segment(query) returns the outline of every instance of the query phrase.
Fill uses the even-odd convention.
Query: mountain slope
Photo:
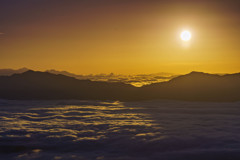
[[[131,85],[116,82],[112,83],[108,82],[101,82],[86,80],[81,80],[63,75],[57,75],[46,72],[27,71],[21,74],[15,74],[11,76],[0,76],[0,98],[7,99],[69,99],[92,100],[141,100],[164,99],[186,100],[193,101],[240,101],[240,73],[224,75],[223,76],[198,72],[194,72],[174,78],[167,82],[156,83],[138,88]]]
[[[200,72],[191,72],[191,73],[177,77],[167,82],[163,83],[158,83],[145,86],[141,89],[150,94],[148,98],[155,98],[178,99],[182,100],[205,101],[231,101],[240,100],[240,74],[232,74],[220,76],[220,75],[209,74]]]
[[[0,75],[3,76],[8,76],[18,73],[22,73],[27,71],[30,69],[25,68],[21,68],[16,70],[12,69],[0,69]]]
[[[0,76],[0,98],[15,99],[116,99],[127,99],[132,96],[125,93],[131,93],[135,87],[122,83],[93,82],[89,80],[78,80],[74,78],[62,75],[57,75],[45,72],[28,71],[21,74],[15,74],[11,76]]]

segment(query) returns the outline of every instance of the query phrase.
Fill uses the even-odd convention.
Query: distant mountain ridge
[[[44,71],[46,72],[56,74],[56,75],[61,74],[67,76],[76,78],[81,80],[85,80],[88,79],[94,81],[114,82],[122,82],[127,84],[131,84],[135,86],[140,87],[147,84],[155,83],[160,82],[167,81],[177,76],[178,75],[176,75],[172,73],[168,73],[162,72],[158,73],[146,74],[136,74],[130,75],[116,74],[112,73],[108,74],[100,73],[102,74],[88,74],[86,75],[76,74],[66,71],[60,71],[52,69]],[[12,69],[0,69],[0,76],[3,75],[8,75],[8,76],[12,75],[16,73],[22,73],[27,71],[31,69],[25,68],[23,68],[21,69],[16,70]]]
[[[42,72],[30,70],[20,74],[15,74],[11,76],[0,76],[0,98],[13,99],[113,99],[124,98],[125,96],[118,93],[123,90],[125,91],[136,87],[127,84],[121,83],[96,82],[88,80],[79,80],[75,78],[59,74],[59,75],[54,74],[46,72]]]
[[[172,79],[170,81],[151,84],[140,87],[135,87],[131,85],[119,82],[102,82],[87,80],[81,80],[64,75],[58,74],[58,75],[46,72],[41,72],[29,70],[25,72],[8,76],[0,76],[0,98],[3,99],[44,99],[67,99],[90,100],[114,100],[129,101],[142,100],[165,99],[196,101],[240,101],[240,73],[223,75],[211,74],[200,72],[192,72],[188,74],[179,76]]]
[[[28,68],[22,68],[18,69],[14,70],[16,69],[0,69],[0,76],[5,76],[3,75],[8,76],[18,73],[22,73],[25,72],[29,70]]]
[[[145,91],[149,93],[149,98],[157,98],[159,97],[169,99],[187,100],[196,101],[240,101],[240,73],[223,75],[211,74],[200,72],[191,72],[191,73],[174,78],[167,82],[158,83],[149,85],[143,87]]]

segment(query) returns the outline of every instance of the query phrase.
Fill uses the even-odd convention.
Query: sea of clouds
[[[111,160],[125,160],[129,159],[138,160],[158,159],[165,160],[198,160],[209,159],[213,160],[240,159],[240,102],[226,103],[198,102],[162,101],[126,102],[74,101],[14,101],[0,100],[0,159],[17,159],[21,160],[30,159],[79,159],[100,160],[104,159]]]

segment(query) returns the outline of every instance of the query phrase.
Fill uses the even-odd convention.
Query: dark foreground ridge
[[[57,75],[45,72],[32,71],[30,70],[23,73],[17,74],[10,76],[0,76],[0,99],[14,99],[33,100],[37,99],[41,100],[56,99],[67,99],[90,100],[114,100],[129,101],[142,100],[165,99],[197,101],[240,101],[240,73],[234,74],[221,75],[210,74],[199,72],[194,72],[174,78],[167,82],[156,83],[138,88],[128,84],[121,83],[99,82],[87,80],[80,80],[63,75]]]

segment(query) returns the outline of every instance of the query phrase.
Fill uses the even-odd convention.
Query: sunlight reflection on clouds
[[[162,136],[159,131],[160,127],[156,125],[149,115],[144,113],[138,112],[139,108],[135,107],[133,108],[124,106],[121,102],[96,102],[96,104],[88,105],[48,105],[40,107],[32,106],[34,107],[15,107],[15,111],[11,111],[7,109],[2,108],[0,120],[2,122],[0,125],[0,134],[5,146],[6,145],[11,145],[14,140],[15,145],[23,143],[27,146],[35,145],[43,149],[45,145],[54,147],[58,145],[79,145],[80,142],[89,143],[96,141],[97,142],[112,141],[131,140],[144,141]],[[26,158],[30,154],[20,154],[17,158]],[[40,154],[40,150],[39,152],[29,152],[33,155]]]

